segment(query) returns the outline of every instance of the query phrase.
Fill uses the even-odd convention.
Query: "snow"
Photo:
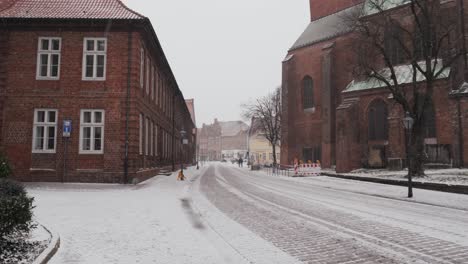
[[[417,182],[428,183],[440,183],[452,185],[468,185],[468,169],[458,169],[438,169],[436,170],[432,169],[424,171],[428,177],[418,178],[412,179]],[[373,177],[396,180],[407,181],[406,177],[407,175],[407,170],[402,171],[376,170],[363,169],[359,169],[348,173],[338,173],[341,175],[348,176],[369,177]],[[330,170],[324,170],[324,172],[334,174],[337,172]]]
[[[265,171],[256,171],[255,174],[267,177],[277,177],[285,181],[293,181],[311,185],[315,187],[321,187],[335,190],[368,195],[377,197],[381,197],[410,202],[430,205],[468,211],[468,195],[441,192],[419,189],[413,189],[414,197],[410,199],[407,196],[408,189],[404,186],[395,186],[375,183],[352,180],[334,178],[325,176],[301,177],[274,176],[270,175]],[[463,173],[468,170],[449,169],[451,170],[429,170],[425,173],[439,173],[442,171],[453,173],[458,172]],[[386,171],[374,171],[375,175],[384,175]],[[399,172],[404,179],[404,172]]]
[[[38,221],[60,235],[61,239],[61,247],[50,263],[163,263],[191,264],[230,263],[235,264],[248,263],[247,258],[254,258],[234,248],[236,241],[250,241],[248,252],[252,247],[252,241],[265,252],[276,252],[273,256],[281,255],[278,250],[220,213],[199,194],[197,188],[191,188],[198,172],[193,168],[186,170],[187,182],[177,182],[175,173],[169,177],[159,176],[135,186],[91,184],[60,184],[56,183],[32,184],[27,185],[28,193],[36,199],[35,215]],[[204,212],[202,217],[200,211]]]

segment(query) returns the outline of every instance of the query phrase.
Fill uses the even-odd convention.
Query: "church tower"
[[[318,19],[329,15],[357,4],[361,2],[363,2],[363,0],[309,0],[310,2],[310,7],[311,21],[317,20]]]

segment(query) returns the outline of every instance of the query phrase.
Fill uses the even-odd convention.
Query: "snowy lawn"
[[[177,182],[174,173],[171,177],[160,176],[136,186],[89,184],[27,184],[28,193],[36,199],[35,215],[38,221],[59,234],[61,238],[61,246],[56,256],[52,259],[51,263],[175,263],[179,264],[188,263],[224,263],[223,258],[217,249],[214,241],[202,233],[199,225],[195,225],[193,220],[187,212],[190,206],[184,198],[187,193],[187,187],[190,182]]]
[[[468,185],[468,169],[438,169],[436,170],[432,169],[430,170],[426,170],[425,172],[427,176],[422,178],[415,178],[414,181],[426,183],[441,183],[455,185]],[[407,170],[399,171],[393,171],[381,169],[382,170],[376,169],[359,169],[348,173],[338,173],[341,175],[348,176],[369,177],[373,177],[386,179],[401,180],[406,181]],[[330,170],[323,170],[327,173],[335,174],[337,172]]]

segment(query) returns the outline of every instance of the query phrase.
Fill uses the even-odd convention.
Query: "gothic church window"
[[[311,77],[307,76],[303,79],[303,109],[310,109],[314,108],[314,99],[313,84],[313,80]]]

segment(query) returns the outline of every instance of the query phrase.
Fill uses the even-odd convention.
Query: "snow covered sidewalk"
[[[35,215],[37,220],[60,234],[62,240],[61,247],[50,263],[161,263],[199,263],[203,264],[216,263],[240,263],[244,261],[232,248],[223,245],[217,237],[205,229],[202,221],[191,207],[188,189],[191,177],[185,182],[177,182],[174,174],[169,177],[156,177],[140,185],[134,186],[87,184],[31,184],[27,186],[28,193],[36,199]],[[188,170],[189,175],[196,175]]]

